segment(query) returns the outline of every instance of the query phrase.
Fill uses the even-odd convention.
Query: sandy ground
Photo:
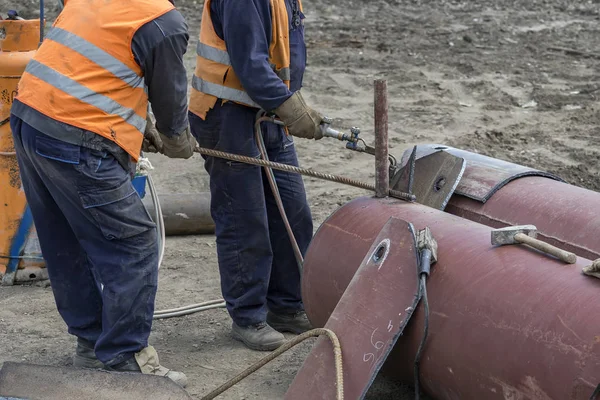
[[[372,142],[373,79],[387,79],[389,91],[390,151],[398,156],[410,145],[420,143],[443,143],[554,172],[573,183],[595,190],[600,189],[597,158],[600,153],[598,64],[600,31],[598,1],[534,0],[459,1],[393,0],[338,1],[304,0],[309,60],[305,81],[305,96],[313,106],[335,119],[335,128],[361,127],[365,141]],[[224,310],[214,310],[177,319],[156,321],[151,339],[165,365],[186,372],[190,380],[189,393],[198,398],[264,355],[247,350],[228,336],[230,320]],[[11,359],[68,366],[74,345],[55,309],[50,289],[39,285],[0,288],[0,363]],[[219,298],[220,294],[214,236],[168,238],[161,272],[157,308],[162,309]],[[302,166],[370,181],[375,177],[373,157],[346,151],[340,142],[325,139],[318,142],[295,140]],[[227,399],[281,399],[309,350],[312,341],[287,354],[222,396]],[[207,180],[200,157],[182,161],[153,156],[154,176],[160,193],[187,193],[207,190]],[[324,181],[305,179],[316,228],[335,208],[366,191]],[[186,59],[191,77],[202,3],[189,1],[178,3],[190,26],[192,37]],[[411,391],[380,380],[368,396],[372,399],[410,398]],[[568,48],[586,53],[565,52],[555,48]]]

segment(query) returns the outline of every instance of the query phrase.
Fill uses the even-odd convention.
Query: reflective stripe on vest
[[[224,65],[231,66],[230,58],[227,52],[210,46],[199,42],[196,51],[198,56]],[[279,78],[284,81],[289,81],[291,77],[290,68],[286,67],[276,72],[276,67],[274,64],[270,64],[272,68]],[[239,101],[235,99],[229,98],[227,99],[234,101]],[[205,93],[215,95],[206,91]],[[235,90],[236,92],[240,92],[239,90]]]
[[[245,104],[252,107],[261,108],[257,103],[255,103],[247,93],[243,91],[206,81],[193,74],[192,83],[192,87],[197,91],[211,95],[221,99],[225,99]]]
[[[144,79],[122,62],[103,50],[86,40],[74,34],[60,28],[53,27],[45,38],[52,40],[65,46],[87,58],[101,67],[110,72],[129,86],[133,88],[140,88],[144,86]]]
[[[87,104],[95,107],[103,111],[108,114],[119,116],[127,123],[133,126],[143,135],[146,124],[146,120],[135,113],[134,109],[126,108],[117,102],[82,85],[68,77],[63,75],[51,68],[33,59],[27,65],[25,71],[50,85]]]

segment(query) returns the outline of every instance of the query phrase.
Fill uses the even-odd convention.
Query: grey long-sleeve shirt
[[[144,73],[145,83],[148,89],[148,96],[156,121],[156,127],[163,134],[171,137],[179,134],[188,126],[187,111],[188,107],[187,90],[188,85],[187,74],[182,58],[186,52],[189,38],[188,27],[182,15],[176,10],[172,10],[157,18],[143,25],[135,34],[132,40],[132,51],[136,61]],[[99,135],[52,119],[16,99],[11,109],[11,113],[39,131],[58,140],[90,148],[109,151],[127,169],[131,168],[129,155],[115,143]]]

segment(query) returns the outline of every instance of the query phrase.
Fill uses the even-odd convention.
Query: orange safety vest
[[[201,23],[195,72],[193,76],[189,110],[204,120],[207,112],[215,106],[217,99],[231,101],[251,107],[261,108],[245,91],[231,65],[225,42],[215,32],[211,17],[210,7],[211,1],[205,0]],[[289,88],[290,78],[290,56],[289,29],[290,23],[286,7],[285,0],[270,0],[272,19],[272,36],[269,51],[269,61],[273,69],[279,77]],[[300,10],[302,11],[302,2],[298,0]]]
[[[135,33],[141,26],[173,9],[173,5],[167,0],[139,0],[117,1],[93,0],[68,0],[33,59],[29,62],[19,84],[16,99],[50,118],[100,135],[115,142],[137,161],[139,157],[145,129],[148,99],[142,70],[136,62],[131,49],[131,42]]]

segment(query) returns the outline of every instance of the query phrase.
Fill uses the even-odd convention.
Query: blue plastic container
[[[132,183],[135,189],[138,193],[140,197],[140,198],[144,198],[146,193],[145,189],[146,189],[147,176],[141,175],[137,175],[133,178]]]

